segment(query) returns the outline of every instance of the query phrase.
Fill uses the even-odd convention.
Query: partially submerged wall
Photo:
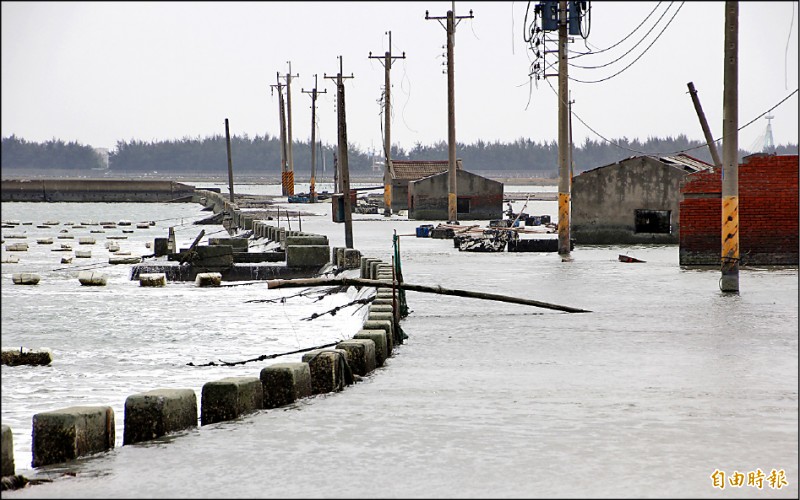
[[[57,179],[55,180],[2,180],[1,201],[52,202],[157,202],[190,201],[195,190],[193,186],[172,181],[152,180],[93,180]]]

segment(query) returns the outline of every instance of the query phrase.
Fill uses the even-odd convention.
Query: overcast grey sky
[[[270,90],[280,72],[300,75],[292,81],[292,131],[295,141],[311,138],[310,94],[316,73],[321,94],[318,100],[318,140],[336,144],[335,84],[330,78],[339,71],[339,55],[346,75],[346,109],[349,143],[365,150],[382,148],[380,95],[385,82],[382,63],[368,57],[388,51],[388,30],[392,33],[392,55],[407,57],[395,60],[392,72],[392,143],[405,148],[447,140],[446,31],[438,21],[425,19],[426,9],[433,16],[445,16],[453,2],[2,2],[2,137],[15,134],[32,142],[55,138],[112,149],[118,140],[161,140],[224,134],[224,119],[229,118],[232,135],[279,135],[278,96]],[[573,126],[574,142],[608,139],[675,136],[682,133],[700,141],[704,138],[686,86],[693,81],[715,138],[722,135],[724,2],[591,2],[591,28],[586,42],[577,36],[569,49],[583,52],[610,47],[634,32],[625,42],[605,52],[574,59],[575,64],[606,67],[594,69],[570,68],[570,77],[594,83],[569,82],[575,112],[594,132],[576,120]],[[529,82],[531,53],[523,39],[523,24],[528,2],[464,2],[455,2],[456,16],[475,15],[458,23],[455,50],[456,137],[459,142],[532,140],[553,142],[557,137],[556,78]],[[739,2],[739,126],[762,114],[798,88],[798,2]],[[772,125],[775,144],[798,143],[798,94],[773,111]],[[765,133],[767,122],[763,117],[739,133],[739,147],[746,150]],[[610,64],[644,37],[640,45],[619,61]],[[633,31],[655,9],[647,24]]]

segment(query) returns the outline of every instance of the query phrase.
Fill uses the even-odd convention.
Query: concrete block
[[[335,254],[335,259],[333,262],[337,267],[342,268],[344,267],[344,252],[346,248],[344,247],[337,247]]]
[[[390,297],[386,298],[381,297],[373,299],[372,304],[373,305],[383,305],[388,306],[393,308],[394,304],[393,300],[390,295]]]
[[[12,282],[17,285],[34,285],[38,284],[40,280],[40,275],[33,273],[13,273],[12,276]]]
[[[323,235],[315,235],[311,234],[309,235],[296,235],[286,236],[286,246],[324,245],[330,245],[327,236]]]
[[[141,256],[127,255],[111,255],[108,260],[109,264],[134,264],[142,262]]]
[[[169,433],[197,426],[197,404],[195,392],[191,389],[159,389],[136,394],[127,397],[125,403],[123,445],[131,444],[154,439]]]
[[[15,474],[14,452],[13,441],[13,435],[10,427],[6,425],[2,425],[2,440],[0,446],[0,453],[1,459],[0,459],[2,471],[2,477],[14,476]]]
[[[379,260],[378,261],[374,261],[369,264],[370,268],[368,276],[368,279],[377,279],[377,267],[383,262]]]
[[[391,303],[387,305],[383,304],[375,304],[373,300],[373,303],[369,307],[369,313],[384,313],[393,314],[394,310]]]
[[[302,362],[275,363],[262,369],[260,373],[260,379],[262,384],[264,408],[274,408],[290,404],[299,399],[312,395],[311,374],[308,363]]]
[[[63,462],[94,453],[106,451],[114,447],[115,439],[115,425],[113,409],[109,406],[75,406],[58,410],[40,413],[33,415],[32,446],[32,466],[36,467]]]
[[[330,247],[326,245],[305,245],[301,246],[286,246],[286,263],[287,267],[321,267],[329,263]]]
[[[107,283],[107,276],[101,272],[95,271],[80,271],[78,275],[78,280],[82,286],[105,286]]]
[[[160,237],[154,239],[153,244],[153,252],[155,257],[160,257],[168,254],[170,252],[168,251],[169,239],[167,238]]]
[[[345,386],[352,382],[352,374],[348,373],[349,369],[348,351],[341,349],[319,349],[303,354],[302,361],[309,364],[311,376],[312,393],[319,394],[337,391],[341,391]]]
[[[361,252],[356,249],[348,249],[350,248],[344,250],[344,257],[343,267],[346,269],[355,269],[359,267],[361,256]]]
[[[217,286],[221,286],[221,273],[217,272],[211,272],[207,273],[199,273],[196,275],[195,282],[196,286],[200,287]]]
[[[139,280],[140,286],[145,287],[161,287],[166,286],[167,281],[165,273],[145,273],[139,275]]]
[[[375,361],[376,367],[382,366],[389,355],[387,344],[387,337],[384,329],[379,329],[372,330],[366,329],[362,329],[354,335],[353,339],[358,340],[371,340],[375,346]]]
[[[231,246],[233,252],[248,251],[249,244],[249,240],[245,238],[208,238],[208,246]]]
[[[344,341],[337,344],[336,348],[346,350],[348,353],[350,367],[353,373],[362,376],[366,375],[375,369],[376,364],[375,353],[375,344],[373,340],[369,339],[351,339],[353,340]]]
[[[387,353],[387,357],[392,355],[393,349],[395,343],[394,341],[393,322],[390,320],[371,320],[368,318],[361,327],[366,330],[373,330],[378,329],[384,331],[386,336]]]
[[[263,388],[259,377],[229,377],[216,381],[209,382],[203,385],[201,396],[201,425],[206,425],[222,421],[231,420],[243,415],[263,408]]]

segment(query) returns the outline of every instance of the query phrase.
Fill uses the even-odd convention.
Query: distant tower
[[[766,130],[764,144],[762,152],[767,153],[774,153],[775,149],[772,132],[771,121],[775,116],[768,114],[764,117],[768,120],[768,124]]]

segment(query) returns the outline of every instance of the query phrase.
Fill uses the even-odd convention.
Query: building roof
[[[690,174],[713,167],[714,166],[703,161],[680,152],[681,154],[660,156],[652,155],[644,155],[632,156],[607,165],[602,166],[587,170],[584,173],[590,172],[609,167],[622,164],[636,159],[648,157],[658,161],[665,165],[680,169]]]
[[[449,167],[449,160],[391,160],[391,175],[393,179],[408,180],[415,180],[432,175],[448,171]],[[457,170],[463,170],[462,159],[457,159],[456,164]]]

